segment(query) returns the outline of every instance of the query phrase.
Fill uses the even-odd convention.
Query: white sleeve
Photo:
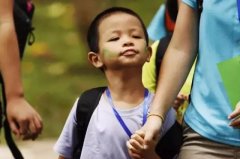
[[[70,112],[66,121],[63,129],[58,139],[53,148],[58,154],[66,158],[71,158],[74,148],[77,144],[78,139],[77,136],[77,130],[76,113],[77,103],[78,99],[77,99],[74,104]]]

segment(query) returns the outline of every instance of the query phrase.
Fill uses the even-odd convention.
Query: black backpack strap
[[[157,77],[156,81],[158,81],[160,68],[162,60],[170,41],[172,36],[172,33],[167,34],[166,36],[161,39],[160,40],[160,41],[157,47],[156,54],[155,65],[156,63],[156,79]]]
[[[33,32],[34,28],[32,26],[32,19],[35,7],[30,1],[24,0],[14,0],[14,6],[13,11],[15,28],[17,36],[20,54],[21,59],[22,58],[24,51],[24,49],[27,42],[30,46],[31,45],[34,43],[35,39]],[[28,7],[29,6],[32,8],[28,9]]]
[[[199,14],[201,14],[203,7],[203,0],[197,0],[198,10]]]
[[[92,114],[97,106],[104,91],[105,91],[106,87],[98,87],[86,91],[82,93],[78,100],[76,112],[77,122],[78,136],[79,142],[77,147],[75,149],[74,147],[73,155],[73,159],[79,159],[82,149],[86,132],[87,130],[88,124],[91,118]]]
[[[156,146],[155,150],[157,154],[162,158],[160,159],[172,159],[176,157],[180,151],[181,146],[183,142],[183,133],[182,126],[176,121],[173,125],[160,140]]]

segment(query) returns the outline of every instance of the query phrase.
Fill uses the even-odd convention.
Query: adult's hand
[[[230,114],[228,118],[233,121],[230,122],[230,126],[233,126],[235,128],[240,128],[240,101],[239,101],[236,106],[235,110]]]
[[[32,106],[22,97],[18,98],[16,98],[9,100],[8,99],[7,108],[7,118],[11,129],[14,134],[18,137],[24,140],[28,140],[29,139],[35,140],[41,132],[43,127],[42,120],[40,116]]]
[[[145,145],[144,143],[145,149],[148,149],[148,146],[152,144],[151,143],[159,140],[160,134],[160,128],[161,130],[163,120],[157,116],[149,116],[146,123],[145,124],[140,130],[145,133],[144,138]]]

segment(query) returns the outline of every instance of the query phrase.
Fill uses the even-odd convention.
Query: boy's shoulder
[[[78,99],[76,109],[76,118],[78,135],[79,139],[78,144],[78,146],[74,148],[73,154],[73,158],[79,158],[80,156],[84,140],[88,125],[92,115],[96,107],[97,107],[101,97],[103,93],[107,87],[97,87],[85,91],[82,93]]]
[[[77,103],[76,114],[76,118],[78,126],[81,126],[83,125],[82,123],[86,123],[87,124],[83,126],[86,126],[87,128],[87,125],[91,117],[93,112],[97,106],[103,93],[107,87],[103,86],[104,87],[98,87],[89,89],[83,92],[78,99]],[[79,124],[81,123],[81,125]]]

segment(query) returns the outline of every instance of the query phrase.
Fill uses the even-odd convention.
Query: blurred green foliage
[[[41,137],[58,137],[64,124],[68,114],[76,98],[80,95],[82,91],[92,87],[103,85],[105,85],[105,80],[102,72],[92,67],[88,62],[86,57],[87,51],[79,37],[78,29],[75,27],[74,8],[71,1],[36,1],[36,7],[33,24],[35,27],[35,32],[36,42],[31,46],[28,45],[22,63],[23,68],[22,71],[25,91],[25,95],[29,101],[39,112],[43,118],[44,126],[44,130]],[[115,5],[128,7],[133,9],[140,14],[146,24],[148,24],[162,1],[156,0],[147,1],[149,0],[119,0],[114,3]]]

